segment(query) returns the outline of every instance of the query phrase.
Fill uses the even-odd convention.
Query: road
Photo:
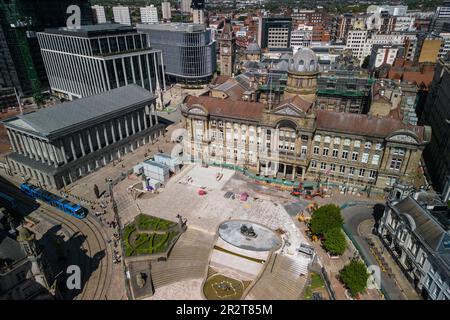
[[[372,253],[368,244],[365,238],[368,234],[362,234],[360,227],[361,223],[370,219],[374,223],[374,205],[359,205],[345,208],[342,212],[346,229],[349,231],[363,252],[362,253],[371,265],[378,265],[377,261]],[[381,272],[381,281],[382,287],[391,300],[403,300],[407,299],[405,295],[396,283],[393,277],[389,277],[385,272]]]
[[[0,179],[0,189],[18,200],[18,210],[22,215],[33,218],[39,221],[35,230],[37,240],[43,247],[55,276],[59,274],[58,284],[62,299],[98,300],[107,298],[112,276],[112,252],[104,237],[104,232],[99,224],[89,216],[82,220],[63,213],[56,209],[41,202],[37,203],[23,193],[13,182]],[[81,270],[81,290],[65,290],[65,268],[70,265],[78,265]]]

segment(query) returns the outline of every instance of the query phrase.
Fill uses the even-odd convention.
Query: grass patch
[[[125,256],[127,257],[160,253],[167,251],[173,240],[177,236],[179,232],[178,230],[174,228],[177,224],[173,222],[151,216],[142,215],[137,216],[133,222],[129,224],[123,229],[123,233],[125,252]]]
[[[310,275],[311,279],[310,283],[306,289],[305,291],[304,298],[306,300],[311,300],[312,298],[312,296],[315,290],[319,289],[324,288],[325,285],[323,280],[321,276],[319,274],[315,273],[311,273]]]

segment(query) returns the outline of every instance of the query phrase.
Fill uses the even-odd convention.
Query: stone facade
[[[12,170],[27,179],[36,180],[40,185],[58,188],[63,187],[132,151],[136,148],[152,141],[163,132],[164,126],[159,124],[155,106],[156,102],[156,97],[147,91],[135,85],[131,85],[110,91],[101,95],[90,97],[59,105],[49,110],[43,110],[32,114],[13,117],[4,122],[13,151],[8,157],[7,161]],[[100,104],[104,100],[108,107],[109,99],[117,100],[120,94],[125,99],[134,95],[136,101],[131,100],[123,106],[104,112],[100,112],[96,115],[87,113],[87,118],[76,120],[71,117],[74,111],[84,115],[87,108],[101,108]],[[53,129],[41,128],[42,123],[58,121],[67,124]],[[64,112],[53,111],[59,108],[65,108]],[[61,113],[67,113],[67,118]]]
[[[187,131],[187,151],[193,160],[199,159],[203,162],[227,163],[242,166],[259,175],[297,181],[321,179],[362,186],[372,185],[380,189],[390,186],[398,178],[404,175],[413,175],[417,173],[422,152],[429,139],[430,131],[422,127],[403,124],[399,119],[376,118],[365,115],[314,110],[311,103],[298,96],[283,101],[276,108],[268,109],[265,104],[250,102],[220,100],[210,97],[196,97],[188,96],[185,101],[182,109]]]

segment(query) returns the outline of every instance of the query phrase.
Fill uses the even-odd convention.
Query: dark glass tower
[[[40,50],[36,36],[36,32],[42,31],[46,28],[52,28],[61,27],[66,25],[66,21],[69,16],[66,12],[69,5],[78,5],[81,10],[81,24],[92,24],[92,13],[90,7],[90,0],[0,0],[0,52],[0,87],[15,87],[21,96],[25,96],[37,94],[42,90],[48,88],[48,82]]]

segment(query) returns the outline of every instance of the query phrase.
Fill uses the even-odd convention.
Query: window
[[[354,141],[354,146],[355,148],[359,148],[361,145],[361,141],[357,140]]]
[[[331,137],[329,136],[325,136],[324,141],[326,143],[330,143],[331,141]]]
[[[339,146],[340,142],[340,138],[339,137],[335,137],[334,140],[334,144],[338,144]]]
[[[351,144],[351,140],[347,138],[345,139],[344,140],[344,146],[349,146]]]
[[[382,144],[381,143],[377,143],[375,146],[375,150],[381,150],[382,148]]]
[[[372,156],[372,159],[371,164],[374,165],[378,165],[380,159],[380,155],[375,154],[375,155]]]
[[[342,159],[346,159],[347,161],[348,157],[348,151],[343,151],[342,154]]]
[[[365,145],[365,149],[370,149],[372,147],[372,143],[370,142],[366,142]]]
[[[219,127],[223,127],[223,122],[221,121],[219,121],[218,124]]]
[[[358,176],[360,177],[364,177],[365,175],[365,169],[362,168],[360,169],[359,170]]]
[[[354,175],[355,168],[353,167],[349,167],[349,175]]]
[[[400,170],[401,165],[402,163],[402,159],[398,158],[392,158],[390,165],[390,169],[395,170]]]
[[[398,155],[402,156],[405,155],[405,149],[403,148],[394,148],[393,153],[394,155]]]
[[[345,173],[345,166],[344,165],[340,165],[339,168],[339,172],[341,173]]]
[[[322,155],[324,156],[328,156],[329,150],[328,148],[324,148],[323,151]]]
[[[337,171],[336,170],[336,165],[334,164],[330,164],[330,170],[333,172]]]
[[[369,154],[367,153],[363,153],[362,156],[361,161],[362,163],[366,163],[368,162]]]
[[[321,170],[325,170],[326,168],[326,163],[322,162],[321,163]]]
[[[316,135],[314,138],[314,141],[319,142],[321,141],[321,136],[320,135]]]
[[[311,162],[311,167],[313,168],[317,168],[317,161],[313,160]]]
[[[313,154],[318,155],[319,153],[319,147],[315,146],[313,150]]]
[[[357,152],[353,152],[352,155],[352,161],[357,161],[358,159],[358,153]]]
[[[338,150],[336,149],[335,148],[332,152],[332,156],[333,158],[337,158],[338,156]]]
[[[369,178],[371,179],[375,179],[377,174],[378,173],[374,170],[370,170],[369,173]]]

